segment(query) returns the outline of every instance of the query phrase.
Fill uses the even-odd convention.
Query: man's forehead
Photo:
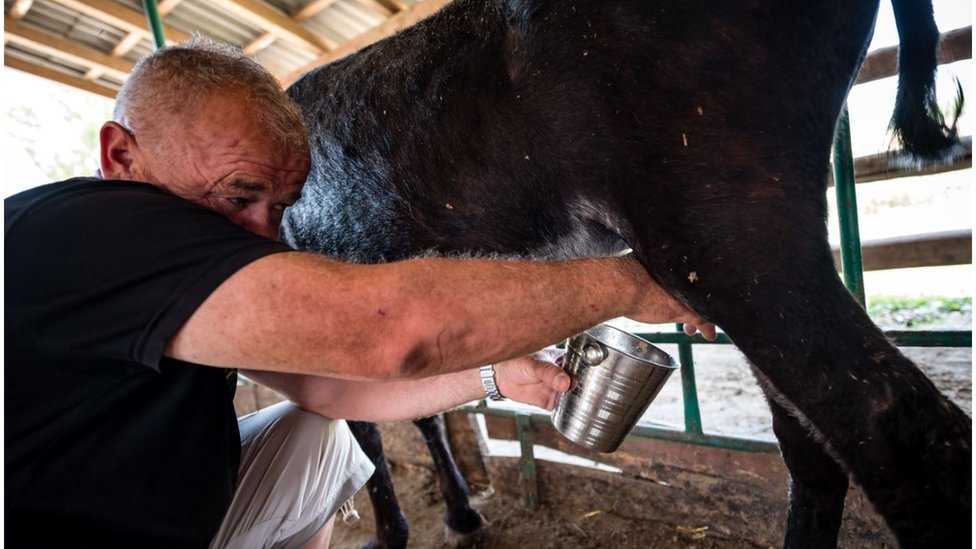
[[[262,188],[262,181],[269,175],[300,192],[310,168],[310,157],[306,154],[297,153],[294,147],[288,146],[284,137],[261,116],[255,113],[256,106],[243,95],[230,93],[217,93],[209,96],[197,109],[190,131],[190,139],[183,141],[208,152],[212,159],[221,162],[232,162],[243,159],[261,176],[253,179],[243,178],[235,182],[238,190],[249,192],[264,192],[272,189]],[[286,191],[284,188],[275,188],[276,192]]]
[[[245,181],[235,180],[230,183],[230,186],[235,188],[239,190],[258,192],[264,191],[268,189],[268,185],[259,182]]]

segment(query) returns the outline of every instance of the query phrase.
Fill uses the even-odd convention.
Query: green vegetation
[[[24,150],[41,172],[52,181],[78,176],[93,175],[98,167],[99,151],[99,132],[102,120],[110,120],[111,112],[107,107],[97,104],[92,107],[102,106],[100,116],[97,108],[82,114],[76,111],[74,106],[63,100],[57,100],[48,105],[52,111],[59,112],[60,119],[52,115],[42,116],[29,106],[12,106],[6,113],[6,120],[12,123],[6,128],[8,133],[23,146]],[[66,147],[51,146],[58,141],[51,136],[52,120],[61,124],[53,132],[66,128],[76,129],[75,139]],[[87,116],[94,120],[86,120]],[[55,106],[60,105],[60,111]]]
[[[886,296],[871,296],[867,298],[869,315],[881,326],[896,326],[918,327],[943,324],[950,318],[955,318],[964,323],[972,316],[972,297],[944,297],[934,296],[912,297]]]

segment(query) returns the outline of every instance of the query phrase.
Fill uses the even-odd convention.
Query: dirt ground
[[[650,522],[635,522],[618,516],[595,503],[592,508],[543,506],[536,512],[529,511],[510,495],[482,491],[474,497],[475,506],[490,520],[490,526],[470,540],[446,542],[442,516],[444,509],[432,471],[422,466],[393,462],[394,483],[411,528],[410,548],[466,547],[508,549],[567,549],[612,548],[627,549],[682,548],[756,548],[752,543],[709,537],[707,530]],[[695,372],[704,431],[735,436],[773,440],[768,410],[743,356],[730,346],[704,345],[695,347]],[[972,416],[972,348],[910,348],[902,350],[919,365],[941,391]],[[645,415],[643,421],[680,428],[684,425],[680,378],[675,374]],[[356,497],[356,505],[363,518],[352,527],[337,523],[333,539],[333,548],[356,548],[371,538],[373,530],[372,512],[365,491]],[[971,329],[971,317],[966,316],[938,329]],[[676,349],[661,345],[669,352],[676,353]]]
[[[628,549],[682,548],[713,549],[755,549],[759,546],[747,542],[727,540],[707,536],[701,528],[674,526],[649,521],[635,522],[600,508],[557,507],[544,504],[535,512],[525,509],[519,501],[488,490],[477,493],[472,499],[473,504],[490,522],[487,528],[467,539],[446,539],[444,525],[441,519],[444,508],[432,471],[424,466],[394,463],[392,469],[398,496],[410,525],[410,539],[408,547],[423,548],[467,547],[477,549],[603,549],[607,548]],[[360,521],[351,526],[337,522],[333,535],[332,547],[338,549],[355,549],[370,539],[373,533],[373,518],[367,495],[361,491],[356,497],[356,506],[361,516]]]

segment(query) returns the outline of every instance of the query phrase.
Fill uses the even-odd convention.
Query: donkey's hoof
[[[449,547],[466,547],[481,539],[483,530],[482,526],[486,526],[490,524],[488,520],[478,511],[470,508],[463,514],[463,519],[453,524],[445,516],[445,544]]]
[[[463,511],[450,515],[445,514],[444,521],[448,530],[462,535],[466,535],[476,531],[484,525],[488,523],[487,519],[478,511],[470,507],[466,507]]]
[[[405,517],[401,516],[401,520],[398,520],[395,525],[382,531],[382,542],[379,535],[370,540],[361,546],[361,549],[406,549],[409,536],[409,531]]]

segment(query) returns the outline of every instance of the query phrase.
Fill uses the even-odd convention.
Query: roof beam
[[[285,88],[296,80],[307,71],[346,56],[373,43],[390,36],[403,29],[412,25],[436,12],[449,3],[452,0],[425,0],[410,8],[397,14],[374,28],[342,44],[337,48],[318,57],[316,59],[288,75],[281,81]]]
[[[111,57],[117,58],[121,58],[135,47],[142,39],[141,35],[137,33],[128,33],[123,39],[119,41],[110,53]],[[92,68],[83,76],[87,80],[96,80],[105,72],[98,68]]]
[[[291,19],[297,23],[300,23],[316,15],[337,2],[339,0],[311,0],[292,15]],[[278,37],[278,35],[269,31],[256,38],[244,46],[242,50],[245,55],[253,55],[262,50],[270,46]],[[334,45],[328,49],[331,49],[337,45]]]
[[[134,48],[143,38],[139,33],[129,32],[123,39],[118,42],[111,52],[111,56],[119,58],[122,57]]]
[[[5,40],[14,43],[27,46],[44,54],[59,58],[63,58],[71,62],[93,69],[97,69],[123,80],[127,78],[132,68],[132,64],[120,59],[113,57],[95,49],[34,28],[11,19],[4,19]]]
[[[318,14],[337,2],[339,0],[310,0],[292,15],[292,19],[298,22],[304,21]]]
[[[165,16],[172,12],[183,0],[161,0],[157,5],[157,10],[160,16]]]
[[[33,0],[15,0],[10,9],[9,14],[10,17],[18,20],[24,17],[30,9],[33,3]]]
[[[354,0],[359,4],[367,8],[372,12],[385,17],[391,17],[395,12],[384,5],[377,0]]]
[[[53,0],[59,4],[110,25],[130,33],[137,33],[145,39],[152,40],[152,34],[148,27],[145,15],[141,12],[126,7],[111,0]],[[164,24],[164,32],[168,42],[179,42],[189,39],[191,35]]]
[[[92,93],[112,99],[116,98],[117,92],[115,89],[88,81],[80,77],[70,75],[58,70],[45,66],[20,59],[12,56],[8,54],[4,56],[4,65],[10,68],[34,75],[44,79],[50,80]]]
[[[394,13],[398,13],[409,9],[409,5],[408,5],[401,0],[376,0],[376,2],[382,5]]]
[[[140,32],[129,31],[127,35],[115,45],[111,53],[111,57],[121,58],[134,49],[143,38],[143,34]],[[167,15],[173,11],[183,0],[164,0],[157,5],[157,12],[161,17]],[[91,69],[84,77],[89,80],[94,80],[101,76],[102,71],[95,69]]]
[[[278,38],[274,33],[267,32],[243,46],[242,51],[246,56],[253,56],[258,52],[270,46]]]
[[[298,23],[283,12],[258,0],[211,0],[213,4],[220,6],[232,16],[249,22],[267,32],[317,52],[329,51],[337,47],[336,43],[318,35]]]

